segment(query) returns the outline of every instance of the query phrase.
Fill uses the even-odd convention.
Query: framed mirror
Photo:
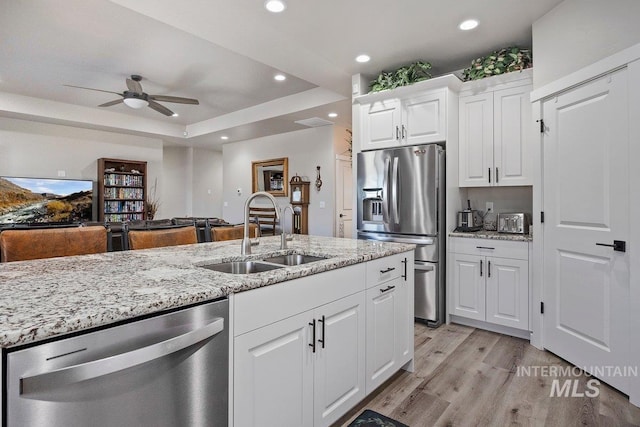
[[[275,197],[287,197],[289,184],[288,173],[288,158],[283,158],[273,159],[262,161],[256,161],[252,162],[252,192],[263,191],[269,192]]]

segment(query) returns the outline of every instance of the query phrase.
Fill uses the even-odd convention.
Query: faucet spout
[[[287,249],[287,241],[289,241],[293,239],[293,218],[294,212],[293,208],[289,205],[287,205],[283,210],[282,228],[281,233],[281,248],[279,249]],[[291,212],[291,226],[292,232],[289,238],[286,234],[285,229],[285,224],[286,212],[288,208]]]
[[[249,235],[250,205],[253,200],[259,197],[264,197],[270,200],[273,205],[275,212],[276,219],[279,220],[280,219],[279,210],[277,206],[277,202],[275,198],[269,193],[264,191],[260,191],[250,195],[245,202],[244,209],[244,223],[243,238],[241,248],[241,255],[246,255],[251,254],[251,243]]]

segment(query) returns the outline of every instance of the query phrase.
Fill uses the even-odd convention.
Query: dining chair
[[[185,226],[183,225],[173,225],[169,226],[156,226],[141,228],[128,228],[126,232],[128,245],[127,249],[132,250],[154,248],[179,245],[194,244],[198,243],[196,227],[192,225]]]
[[[244,224],[240,224],[234,226],[216,227],[211,228],[212,241],[221,241],[230,240],[243,239],[244,228]],[[258,225],[254,223],[249,223],[249,233],[250,237],[259,237],[259,232]]]

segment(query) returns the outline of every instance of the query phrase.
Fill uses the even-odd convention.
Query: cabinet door
[[[415,269],[413,256],[407,257],[405,255],[404,259],[407,265],[403,264],[402,276],[398,281],[398,306],[397,313],[398,317],[396,334],[397,340],[397,346],[396,351],[399,368],[414,357],[414,315]]]
[[[404,144],[413,145],[437,142],[441,142],[446,140],[446,122],[445,91],[437,91],[437,92],[409,99],[403,101],[401,138]]]
[[[486,284],[486,321],[528,331],[529,298],[528,283],[528,261],[501,258],[487,257]]]
[[[396,99],[373,102],[372,104],[361,106],[362,128],[362,141],[361,150],[367,150],[399,146],[401,133],[401,114],[400,101]]]
[[[494,160],[496,184],[500,186],[510,186],[533,185],[532,168],[532,151],[530,146],[532,142],[532,110],[530,99],[531,85],[523,86],[494,92]]]
[[[309,323],[313,320],[312,312],[306,312],[286,319],[236,337],[234,343],[234,424],[240,426],[313,426],[313,353],[310,345],[312,332]]]
[[[361,292],[326,305],[315,310],[316,326],[316,347],[314,373],[314,426],[328,426],[358,403],[365,395],[365,292]],[[284,425],[298,425],[296,424],[280,424]]]
[[[454,253],[450,255],[453,261],[449,264],[452,271],[450,271],[451,285],[450,290],[452,294],[450,298],[450,311],[452,315],[456,315],[478,320],[485,321],[485,286],[486,264],[484,256],[461,254]]]
[[[401,278],[397,278],[368,289],[366,294],[367,304],[366,346],[367,350],[366,371],[366,386],[367,394],[371,392],[397,371],[399,362],[397,357],[399,320],[400,316],[398,311],[402,304],[400,292]]]
[[[459,103],[459,187],[472,187],[491,186],[495,181],[495,174],[493,170],[493,93],[476,95],[460,98]]]

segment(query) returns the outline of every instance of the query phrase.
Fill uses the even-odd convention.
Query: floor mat
[[[409,427],[407,425],[389,418],[374,411],[370,410],[366,410],[356,418],[348,427]]]

